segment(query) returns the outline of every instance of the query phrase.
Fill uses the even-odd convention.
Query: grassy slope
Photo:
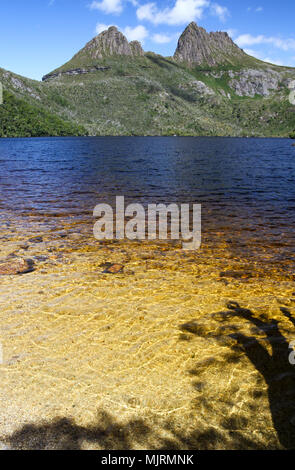
[[[270,136],[288,136],[295,127],[295,116],[287,98],[288,89],[283,89],[267,98],[256,97],[252,98],[238,97],[228,85],[229,77],[227,70],[238,70],[242,68],[240,63],[216,68],[213,72],[226,71],[222,78],[215,78],[208,74],[208,69],[202,68],[191,70],[182,65],[177,64],[172,60],[148,52],[145,57],[134,59],[107,57],[99,61],[101,65],[109,66],[111,70],[80,76],[64,76],[51,82],[50,86],[60,88],[67,101],[73,103],[75,108],[79,108],[78,118],[83,121],[91,133],[118,135],[127,134],[153,134],[204,135],[247,135]],[[84,53],[79,53],[73,59],[58,70],[63,71],[84,65],[92,65],[96,62]],[[215,96],[202,96],[189,85],[195,80],[201,81],[216,92]],[[244,66],[264,69],[270,65],[246,55]],[[272,66],[276,70],[288,75],[289,69]],[[222,95],[222,91],[230,94],[231,100]]]
[[[228,85],[229,77],[227,70],[241,70],[242,64],[238,63],[210,70],[210,72],[225,72],[221,78],[213,78],[205,68],[189,69],[171,60],[148,52],[146,56],[134,59],[123,57],[107,57],[99,61],[100,65],[110,66],[109,70],[75,76],[65,76],[43,83],[37,82],[10,74],[0,69],[0,79],[5,87],[32,104],[45,107],[48,111],[74,123],[85,126],[91,135],[179,135],[288,136],[295,128],[295,114],[288,100],[288,89],[284,88],[267,98],[258,97],[252,98],[238,97]],[[56,71],[63,71],[82,66],[99,64],[84,53],[80,52],[69,62]],[[242,66],[263,69],[270,65],[246,55]],[[193,85],[194,80],[200,80],[214,91],[215,95],[201,95]],[[287,76],[291,71],[287,68],[271,66]],[[230,95],[232,99],[222,96],[224,92]]]

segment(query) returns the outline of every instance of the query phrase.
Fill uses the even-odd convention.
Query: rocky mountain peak
[[[196,22],[192,21],[192,22],[188,24],[189,25],[185,28],[184,32],[188,32],[192,31],[190,32],[197,31],[207,31],[203,28],[198,26]]]
[[[237,59],[241,59],[245,54],[232,40],[226,32],[212,32],[208,33],[204,28],[198,26],[195,22],[191,22],[186,28],[182,34],[178,42],[177,48],[174,55],[174,59],[180,62],[185,62],[191,66],[214,66],[227,63],[234,64]]]
[[[129,43],[127,39],[115,26],[111,26],[105,31],[104,31],[94,38],[86,45],[84,49],[90,54],[92,58],[96,59],[100,59],[106,56],[118,55],[135,56],[139,56],[144,54],[141,44],[137,41],[133,41]]]
[[[136,40],[129,42],[129,44],[130,46],[133,54],[131,55],[136,56],[142,56],[144,55],[144,51],[142,47],[140,42]]]

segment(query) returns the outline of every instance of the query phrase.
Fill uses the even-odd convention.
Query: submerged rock
[[[105,263],[105,264],[101,266],[105,268],[103,272],[103,273],[110,274],[115,274],[122,273],[124,269],[124,266],[120,264]]]
[[[35,236],[37,237],[33,237],[28,240],[29,243],[42,243],[43,241],[43,237],[41,236]]]
[[[12,275],[23,274],[31,272],[34,270],[34,264],[33,260],[15,259],[17,260],[9,260],[0,262],[0,275]]]
[[[254,276],[253,275],[251,272],[245,271],[240,272],[238,271],[223,271],[225,272],[220,272],[220,277],[223,278],[243,279],[248,279]]]

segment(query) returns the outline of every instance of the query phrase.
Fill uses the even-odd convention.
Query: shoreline
[[[216,138],[225,139],[272,139],[279,140],[277,139],[289,140],[293,141],[295,139],[288,136],[231,136],[227,135],[223,136],[217,135],[218,136],[208,135],[86,135],[84,136],[38,136],[26,137],[28,136],[20,137],[0,137],[0,141],[10,139],[16,140],[17,139],[64,139],[101,138],[128,138],[132,137],[139,138],[176,138],[209,138],[218,139]]]

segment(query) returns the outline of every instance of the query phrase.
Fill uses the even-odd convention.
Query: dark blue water
[[[127,201],[147,203],[190,202],[201,203],[205,227],[208,231],[241,232],[253,232],[259,238],[292,243],[295,219],[295,150],[289,139],[192,138],[170,137],[153,138],[127,137],[106,138],[51,138],[29,139],[0,139],[0,208],[3,213],[26,214],[32,211],[40,216],[70,214],[78,217],[89,216],[98,202],[112,201],[116,195],[124,195]]]

